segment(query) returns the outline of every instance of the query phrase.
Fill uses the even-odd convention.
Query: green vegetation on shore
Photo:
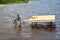
[[[9,4],[20,3],[28,3],[29,0],[0,0],[0,4]]]

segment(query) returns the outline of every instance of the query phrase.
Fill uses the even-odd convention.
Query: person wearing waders
[[[21,19],[19,15],[20,14],[17,14],[17,18],[16,19],[19,27],[21,27]]]

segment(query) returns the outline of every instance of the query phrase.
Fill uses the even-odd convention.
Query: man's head
[[[19,14],[16,15],[19,16]]]

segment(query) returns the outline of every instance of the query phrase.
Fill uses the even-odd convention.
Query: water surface
[[[22,4],[13,4],[9,5],[6,7],[0,8],[0,40],[54,40],[58,39],[59,40],[60,38],[60,18],[59,20],[60,14],[60,10],[59,12],[60,8],[60,0],[39,0],[35,1],[29,1],[28,3]],[[21,15],[20,16],[22,20],[30,18],[31,16],[40,15],[56,15],[56,20],[55,24],[56,22],[56,27],[58,27],[54,30],[56,31],[51,31],[49,28],[48,31],[43,29],[30,29],[32,28],[28,25],[31,23],[27,22],[24,24],[22,24],[22,29],[21,30],[18,28],[14,28],[13,24],[11,22],[12,19],[15,18],[17,13]]]

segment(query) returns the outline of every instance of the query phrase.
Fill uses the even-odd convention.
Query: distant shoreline
[[[8,5],[13,5],[11,4],[0,4],[0,7],[4,7]],[[20,4],[18,3],[12,3],[15,4]],[[19,3],[22,4],[27,4],[25,3]]]

